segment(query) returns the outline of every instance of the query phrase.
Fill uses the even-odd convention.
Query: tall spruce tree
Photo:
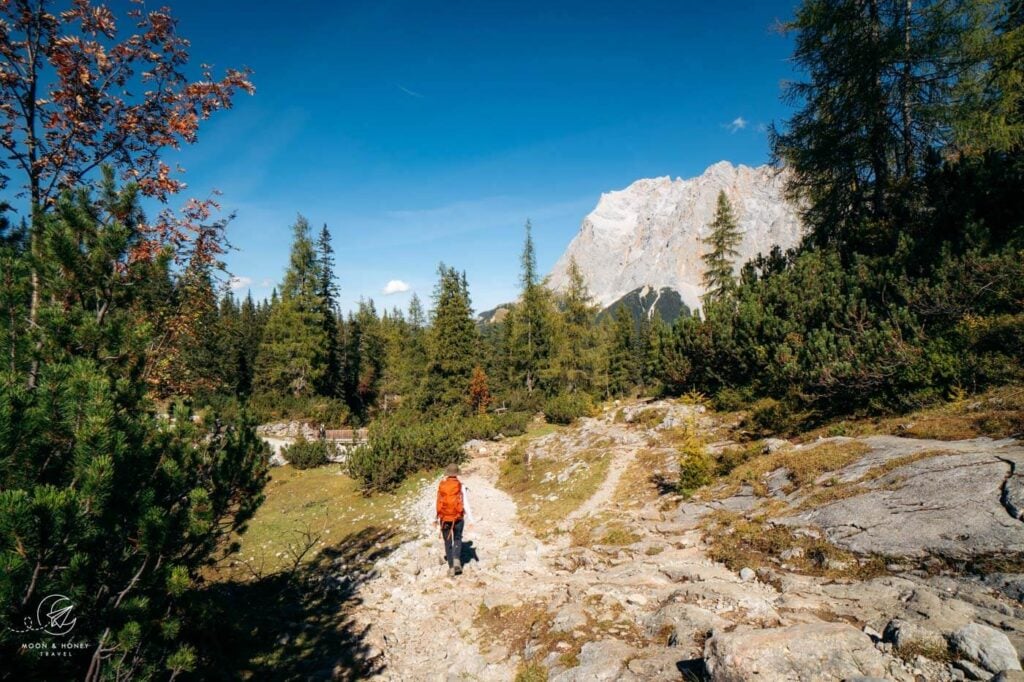
[[[620,305],[615,309],[612,321],[607,330],[608,336],[608,390],[611,395],[625,395],[636,389],[638,382],[639,359],[636,323],[632,313],[626,305]]]
[[[293,227],[293,240],[290,257],[279,301],[271,307],[257,356],[254,383],[256,390],[271,393],[288,394],[299,397],[315,395],[322,383],[326,368],[325,350],[328,345],[328,334],[324,324],[324,303],[319,291],[323,281],[317,255],[306,219],[300,215]]]
[[[465,275],[441,263],[438,270],[439,279],[433,295],[434,307],[428,338],[428,359],[419,403],[426,409],[439,410],[455,408],[466,409],[466,397],[473,369],[477,362],[478,343],[476,326],[472,317],[472,309]]]
[[[701,257],[705,264],[703,283],[705,290],[703,301],[707,304],[720,300],[735,289],[736,281],[734,274],[735,261],[739,254],[738,247],[742,238],[731,203],[723,190],[718,195],[715,217],[710,226],[710,232],[704,240],[704,244],[709,250]]]
[[[236,390],[239,395],[248,396],[252,390],[254,368],[265,321],[265,316],[259,307],[254,303],[251,292],[247,292],[246,298],[241,305],[239,315],[239,349]]]
[[[319,279],[317,293],[321,301],[325,343],[324,352],[324,372],[319,384],[319,394],[327,396],[339,396],[342,391],[342,357],[338,327],[337,299],[339,292],[336,282],[334,252],[328,227],[326,223],[322,227],[317,240],[318,269]]]
[[[550,291],[540,283],[536,268],[536,260],[531,224],[528,220],[525,225],[525,237],[521,260],[521,272],[520,276],[521,292],[520,300],[513,307],[508,319],[509,331],[509,352],[513,385],[523,388],[530,394],[542,387],[543,379],[551,370],[553,304]]]

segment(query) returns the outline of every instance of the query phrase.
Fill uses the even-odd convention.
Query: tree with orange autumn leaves
[[[191,81],[185,72],[189,61],[189,41],[177,33],[177,22],[168,8],[148,9],[141,0],[135,0],[121,23],[108,5],[76,0],[60,11],[51,0],[0,0],[0,191],[13,184],[18,198],[29,206],[29,250],[37,258],[40,217],[52,209],[60,192],[91,180],[102,166],[111,166],[122,181],[136,185],[141,194],[164,203],[185,188],[179,169],[173,170],[161,159],[162,153],[196,142],[200,123],[219,110],[229,108],[238,92],[254,93],[248,69],[227,69],[218,78],[209,65],[202,65],[200,79]],[[224,221],[208,222],[217,205],[213,197],[188,200],[180,211],[165,209],[141,227],[143,237],[133,245],[130,259],[153,259],[167,250],[178,266],[207,267],[224,252]],[[170,385],[176,341],[187,337],[197,311],[186,306],[155,321],[166,334],[154,350],[149,376],[151,384],[169,393],[186,387]],[[31,274],[30,327],[35,327],[39,309],[39,277],[35,266]],[[37,383],[38,360],[33,361],[27,380],[30,388]]]

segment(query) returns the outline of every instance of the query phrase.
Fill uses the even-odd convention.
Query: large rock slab
[[[956,631],[951,638],[951,644],[961,655],[992,673],[997,673],[1007,670],[1021,671],[1021,665],[1017,652],[1005,634],[991,627],[975,623],[971,623]]]
[[[960,560],[979,555],[1024,552],[1024,525],[1005,505],[1007,485],[1015,476],[1018,461],[1024,462],[1024,449],[1010,441],[992,441],[981,439],[950,444],[937,441],[913,441],[891,444],[889,439],[875,438],[867,441],[876,449],[865,459],[877,465],[897,456],[903,456],[932,447],[952,451],[948,454],[922,459],[898,468],[871,482],[869,492],[832,503],[779,521],[791,525],[814,525],[822,527],[830,541],[853,552],[920,559],[932,554]],[[857,479],[867,470],[862,461],[840,474],[840,479]]]
[[[808,623],[787,627],[768,629],[747,629],[730,632],[718,631],[707,641],[704,654],[708,673],[714,682],[745,682],[749,680],[809,682],[837,682],[851,678],[867,676],[888,679],[894,677],[887,660],[876,648],[868,636],[850,625],[837,623]]]

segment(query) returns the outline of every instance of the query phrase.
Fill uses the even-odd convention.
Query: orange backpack
[[[443,522],[453,522],[463,518],[464,510],[461,483],[458,478],[452,476],[444,479],[439,485],[436,504],[437,516]]]

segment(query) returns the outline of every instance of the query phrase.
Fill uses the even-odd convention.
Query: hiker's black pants
[[[460,519],[454,522],[441,522],[441,531],[444,539],[445,549],[445,558],[449,567],[453,567],[453,559],[459,559],[461,563],[462,542],[462,538],[464,523],[464,519]]]

